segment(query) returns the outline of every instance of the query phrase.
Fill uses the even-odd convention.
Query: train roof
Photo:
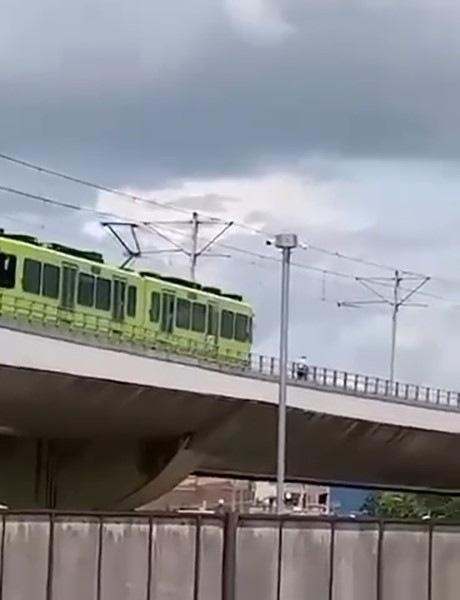
[[[203,285],[181,277],[166,275],[152,271],[139,271],[132,269],[123,269],[112,264],[106,263],[102,254],[94,251],[87,251],[56,243],[43,242],[34,237],[29,235],[7,232],[0,228],[0,239],[5,240],[14,247],[31,249],[50,255],[56,255],[64,259],[69,257],[91,267],[97,267],[107,269],[115,273],[120,273],[143,280],[153,279],[157,281],[161,281],[176,290],[188,289],[224,302],[235,303],[250,308],[250,306],[240,294],[225,292],[216,287]]]

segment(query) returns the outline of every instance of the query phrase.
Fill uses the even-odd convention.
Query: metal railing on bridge
[[[398,382],[392,382],[387,379],[329,368],[313,366],[307,366],[303,371],[302,376],[298,376],[298,365],[294,362],[290,362],[288,368],[288,379],[293,383],[310,387],[326,387],[349,394],[355,394],[370,397],[376,397],[407,402],[421,403],[458,409],[460,405],[460,392],[451,391],[420,385]],[[279,362],[277,358],[258,355],[251,355],[250,371],[273,378],[277,378],[279,374]]]
[[[40,334],[44,332],[55,337],[62,335],[76,337],[83,343],[99,344],[103,346],[123,346],[126,351],[134,351],[165,360],[198,364],[207,368],[274,380],[279,377],[279,361],[276,357],[254,354],[237,362],[200,354],[192,343],[180,345],[180,352],[175,348],[169,347],[161,340],[153,335],[151,330],[134,325],[124,325],[123,332],[111,330],[110,321],[106,316],[97,317],[78,308],[78,321],[72,324],[60,318],[59,311],[37,300],[27,300],[22,297],[3,296],[0,291],[0,325],[30,329],[31,334],[41,327]],[[294,362],[290,362],[288,368],[288,383],[301,386],[333,390],[341,393],[415,404],[422,404],[455,411],[460,410],[460,392],[401,382],[392,382],[384,378],[314,366],[307,367],[302,377],[298,377],[298,365]]]
[[[275,517],[248,515],[126,514],[25,514],[5,512],[0,519],[1,552],[0,557],[0,597],[4,600],[159,600],[294,600],[302,598],[322,600],[457,600],[460,588],[460,526],[433,522],[407,523],[341,520],[303,517]]]

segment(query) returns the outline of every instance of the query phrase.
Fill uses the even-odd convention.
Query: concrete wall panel
[[[333,596],[332,600],[377,600],[377,565],[378,543],[378,526],[371,524],[337,524],[335,529],[334,550]]]
[[[46,594],[48,574],[49,524],[47,518],[34,517],[9,517],[6,522],[4,555],[3,560],[3,586],[2,591],[4,600],[46,600]]]
[[[458,600],[460,593],[460,527],[437,527],[433,533],[432,560],[432,593],[431,600]]]
[[[202,525],[200,533],[201,538],[200,545],[199,591],[199,600],[220,600],[222,587],[223,535],[223,527],[217,524],[215,525]]]
[[[53,565],[52,576],[52,600],[97,600],[98,555],[99,549],[99,523],[97,519],[73,519],[65,518],[56,521],[54,527]]]
[[[394,600],[398,598],[406,600],[428,600],[429,537],[427,533],[427,528],[413,526],[394,525],[385,527],[383,539],[381,561],[382,579],[382,589],[381,600]]]
[[[271,600],[276,600],[278,559],[278,548],[279,532],[275,523],[261,522],[253,523],[247,522],[237,531],[236,558],[236,600],[252,600],[256,599]]]
[[[193,522],[170,522],[156,521],[153,526],[152,537],[153,549],[152,553],[151,594],[151,599],[172,600],[193,600],[195,573],[195,548],[196,526]]]
[[[147,596],[149,565],[149,523],[144,520],[140,521],[135,519],[125,519],[121,521],[109,521],[104,524],[102,538],[101,571],[101,593],[100,600],[145,600]]]
[[[330,583],[331,528],[329,524],[322,524],[300,523],[285,524],[283,529],[282,548],[282,559],[281,598],[313,598],[317,599],[328,598],[328,594]]]

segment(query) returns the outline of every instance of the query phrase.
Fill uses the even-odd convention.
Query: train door
[[[172,334],[174,331],[175,300],[175,295],[172,293],[163,291],[162,294],[161,326],[161,332],[168,334]]]
[[[208,344],[209,344],[211,351],[217,353],[218,349],[219,339],[219,309],[218,305],[214,302],[208,302],[207,323],[206,331]]]
[[[62,268],[62,279],[60,303],[60,308],[66,311],[72,311],[75,309],[76,293],[78,269],[76,265],[69,263],[63,263]]]
[[[113,277],[113,293],[112,314],[112,318],[115,323],[122,324],[125,319],[126,290],[126,280]]]

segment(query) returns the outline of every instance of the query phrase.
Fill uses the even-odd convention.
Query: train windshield
[[[15,287],[16,273],[16,265],[17,261],[16,256],[12,255],[13,254],[0,253],[0,288],[12,289]]]

